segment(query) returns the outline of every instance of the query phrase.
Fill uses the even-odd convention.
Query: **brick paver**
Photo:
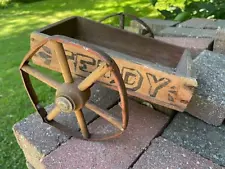
[[[212,29],[225,28],[225,20],[215,20],[211,19],[199,18],[193,18],[191,19],[181,23],[181,24],[178,25],[178,27],[197,28],[195,29]]]
[[[206,28],[207,25],[214,25],[215,21],[210,19],[200,18],[193,18],[191,19],[186,21],[179,24],[178,27],[182,27],[191,28],[203,29]]]
[[[219,54],[209,51],[203,51],[194,61],[194,67],[196,71],[198,86],[195,90],[194,94],[186,110],[189,113],[205,121],[210,124],[217,125],[221,125],[225,117],[225,92],[224,88],[225,84],[225,70],[224,72],[225,64],[225,55]]]
[[[113,140],[100,142],[86,141],[81,140],[73,138],[44,158],[43,162],[47,169],[63,168],[79,168],[86,169],[94,168],[98,169],[107,168],[113,169],[128,168],[138,156],[149,144],[152,139],[160,133],[169,120],[168,116],[147,107],[139,104],[133,101],[129,100],[130,119],[128,127],[126,131],[119,137]],[[88,126],[92,132],[105,133],[109,131],[113,128],[110,124],[101,118],[96,120]],[[112,112],[118,111],[118,106],[114,108],[113,107]]]
[[[168,127],[167,127],[162,135],[165,138],[173,142],[178,145],[183,147],[212,161],[217,164],[224,166],[225,166],[225,125],[219,126],[221,127],[216,127],[208,124],[186,113],[178,113]]]
[[[201,29],[189,28],[172,27],[169,27],[164,29],[158,33],[160,37],[161,36],[167,36],[172,37],[170,36],[177,37],[189,37],[206,38],[214,38],[216,35],[216,30]]]
[[[225,56],[225,28],[223,29],[221,29],[217,30],[216,36],[214,41],[213,50],[214,52],[224,54]]]
[[[213,50],[213,39],[211,38],[199,38],[181,37],[161,37],[157,36],[154,38],[163,41],[167,43],[173,44],[178,46],[190,49],[193,56],[194,57],[195,57],[201,53],[203,49],[204,51],[205,49],[212,50]]]
[[[223,19],[224,20],[218,19],[216,22],[217,29],[225,29],[225,20]]]
[[[187,150],[183,148],[178,146],[170,141],[161,137],[160,137],[153,140],[152,143],[148,149],[140,158],[134,166],[133,168],[136,169],[180,169],[178,168],[187,169],[220,169],[223,168],[219,166],[206,159],[202,158],[201,156]]]
[[[40,160],[63,143],[67,141],[70,136],[65,134],[57,129],[47,124],[42,122],[42,120],[38,114],[32,114],[23,120],[15,124],[13,128],[15,136],[16,136],[18,143],[23,151],[27,160],[30,164],[36,168],[45,168],[41,165]],[[103,87],[99,85],[92,86],[92,95],[90,99],[96,104],[103,108],[107,109],[113,105],[117,102],[119,98],[118,93],[107,88]],[[76,119],[74,113],[62,113],[55,119],[59,123],[69,127],[72,131],[76,132],[79,128],[77,124]],[[83,109],[84,117],[85,115],[86,122],[89,122],[96,118],[96,114],[87,109]],[[49,106],[49,110],[54,106]]]

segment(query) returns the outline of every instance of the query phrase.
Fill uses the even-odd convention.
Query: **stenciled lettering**
[[[123,67],[122,70],[122,74],[124,82],[127,88],[128,88],[134,91],[138,90],[141,86],[143,81],[143,78],[139,71],[136,70],[131,68]]]
[[[66,50],[65,49],[65,53],[66,55],[69,60],[73,60],[74,62],[75,58],[75,54],[73,52]]]
[[[52,55],[51,51],[48,47],[44,46],[42,47],[43,51],[40,51],[36,54],[39,56],[43,59],[44,59],[44,64],[49,65],[50,65],[52,59]]]
[[[160,89],[161,89],[168,85],[171,81],[171,80],[166,78],[162,78],[156,79],[158,78],[154,75],[149,73],[146,73],[148,80],[150,85],[149,94],[151,97],[156,97],[156,96]]]
[[[74,68],[75,73],[85,77],[93,71],[101,64],[102,60],[97,59],[93,57],[79,53],[73,53],[72,51],[66,50],[65,49],[65,53],[68,59],[69,60],[73,60],[75,69]],[[144,78],[141,73],[137,70],[132,68],[126,67],[121,67],[121,72],[126,88],[133,90],[131,91],[136,91],[141,88],[142,88]],[[162,77],[160,78],[155,75],[151,73],[146,73],[147,78],[149,83],[149,96],[154,97],[156,97],[159,91],[163,88],[167,86],[171,81],[170,79]],[[44,59],[44,64],[49,65],[50,65],[52,58],[52,54],[51,50],[47,47],[43,46],[41,51],[38,52],[38,56]],[[116,82],[112,79],[112,73],[113,72],[109,71],[101,78],[105,78],[101,80],[104,84],[112,85]],[[173,102],[174,102],[174,98],[176,95],[175,85],[168,91],[168,101]],[[80,73],[83,72],[85,73]]]
[[[81,71],[91,73],[96,67],[97,69],[96,61],[95,59],[89,56],[81,54],[75,54],[76,56],[76,66],[75,70],[76,72],[77,68]]]

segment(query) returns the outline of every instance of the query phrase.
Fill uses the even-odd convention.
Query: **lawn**
[[[81,1],[77,0],[47,0],[28,4],[18,5],[10,8],[0,9],[0,79],[0,146],[0,169],[7,168],[14,169],[25,168],[25,160],[22,152],[19,148],[13,135],[12,128],[13,124],[34,112],[34,110],[25,91],[19,74],[18,67],[24,56],[28,52],[29,46],[29,36],[32,31],[59,20],[70,16],[77,15],[93,19],[98,20],[105,15],[121,11],[129,12],[138,16],[145,16],[157,18],[162,17],[150,4],[148,0],[102,0],[86,0]],[[48,88],[40,83],[36,83],[36,87],[40,94],[40,97],[43,102],[50,102],[52,99],[52,89]],[[178,4],[182,7],[183,0],[171,0],[166,3]],[[163,0],[157,4],[162,8],[165,8],[165,4],[162,4]]]

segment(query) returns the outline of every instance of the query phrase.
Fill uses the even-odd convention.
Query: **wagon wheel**
[[[109,18],[117,16],[119,16],[119,27],[122,29],[124,29],[125,25],[125,19],[126,17],[132,19],[136,21],[144,27],[146,31],[145,34],[149,34],[149,38],[150,37],[154,38],[154,35],[150,27],[143,21],[137,17],[133,15],[129,14],[127,14],[120,12],[122,13],[117,13],[109,15],[101,19],[99,22],[102,22],[108,19]]]
[[[106,54],[98,50],[89,47],[85,47],[86,52],[93,53],[102,61],[100,65],[87,77],[77,86],[74,79],[73,79],[65,53],[64,49],[62,44],[72,45],[75,48],[84,48],[84,46],[78,44],[63,40],[59,36],[55,36],[50,38],[46,39],[41,42],[27,53],[20,66],[20,70],[23,81],[28,94],[33,105],[42,118],[44,122],[49,123],[50,125],[54,124],[54,118],[61,112],[66,112],[68,113],[75,112],[76,117],[82,133],[84,139],[102,140],[111,138],[115,137],[119,135],[126,129],[128,122],[128,116],[127,95],[124,83],[122,78],[118,67],[114,61]],[[122,121],[114,117],[106,110],[100,108],[93,103],[88,100],[90,96],[90,87],[102,76],[110,70],[114,78],[115,83],[119,92],[121,104],[120,103],[122,117]],[[29,61],[41,47],[43,47],[47,42],[51,43],[51,49],[54,49],[53,54],[58,61],[64,81],[62,84],[52,79],[29,65]],[[90,134],[82,112],[82,109],[84,106],[97,114],[109,122],[114,126],[119,129],[119,132],[108,135],[104,135],[103,137],[92,137],[92,135],[90,139]],[[55,106],[49,113],[39,104],[38,98],[30,80],[30,75],[43,82],[52,88],[56,89]]]

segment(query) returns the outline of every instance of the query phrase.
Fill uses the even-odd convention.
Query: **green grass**
[[[70,16],[77,15],[93,19],[94,20],[99,20],[100,18],[109,14],[121,11],[129,12],[138,16],[145,16],[157,18],[163,17],[150,5],[148,0],[102,0],[85,0],[81,1],[77,0],[48,0],[34,3],[19,5],[6,9],[0,9],[0,87],[0,154],[0,169],[6,168],[15,169],[25,168],[25,161],[22,152],[19,148],[13,135],[12,128],[13,124],[24,118],[34,111],[34,110],[25,91],[19,74],[18,67],[24,56],[28,52],[29,46],[29,36],[32,31],[54,22]],[[40,83],[36,83],[36,88],[42,101],[45,102],[51,102],[53,97],[53,90]],[[168,2],[177,4],[182,7],[183,0],[171,0]],[[159,4],[161,8],[166,8],[163,0]]]

